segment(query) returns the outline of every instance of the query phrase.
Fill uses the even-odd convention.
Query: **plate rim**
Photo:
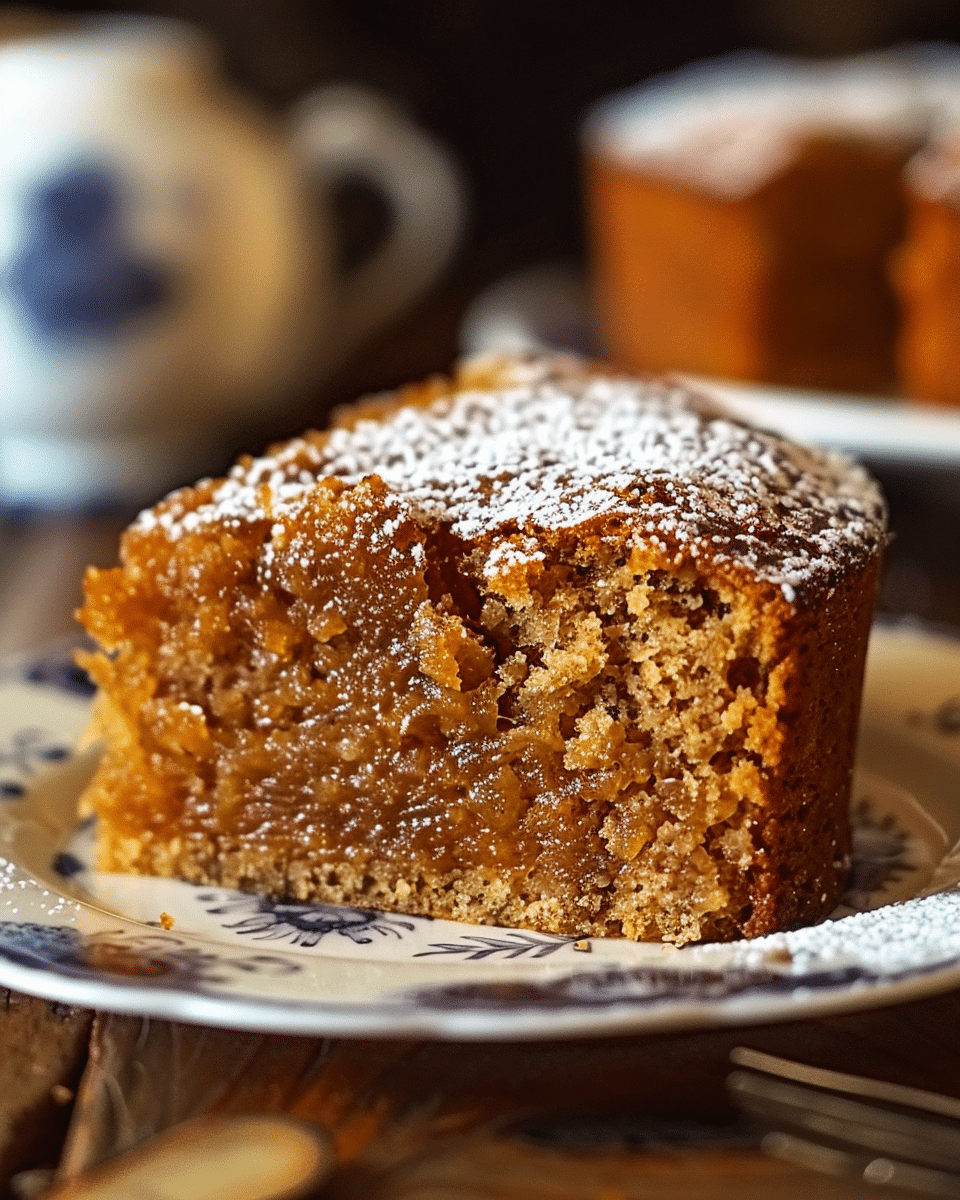
[[[548,1010],[553,1021],[545,1023],[545,1009],[521,1009],[505,1014],[467,1008],[445,1010],[379,1003],[361,1007],[347,1003],[283,1001],[229,997],[177,988],[153,989],[110,981],[113,990],[103,997],[103,980],[70,978],[49,969],[25,967],[0,954],[0,985],[52,1002],[97,1011],[250,1032],[303,1036],[325,1036],[377,1039],[385,1036],[463,1042],[555,1041],[766,1025],[880,1008],[949,991],[960,985],[960,961],[912,969],[903,976],[863,986],[843,984],[798,998],[797,993],[809,990],[802,984],[778,998],[747,993],[730,1000],[610,1004],[600,1009],[576,1007]],[[264,1023],[265,1013],[286,1018],[282,1024]],[[323,1017],[336,1018],[336,1025],[329,1024]]]

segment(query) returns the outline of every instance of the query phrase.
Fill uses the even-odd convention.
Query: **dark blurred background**
[[[311,417],[310,407],[353,396],[358,390],[395,384],[447,365],[456,349],[456,331],[463,307],[483,285],[519,267],[544,260],[579,256],[583,252],[577,133],[584,111],[599,97],[695,59],[753,46],[793,53],[839,55],[909,40],[960,40],[960,5],[949,0],[684,0],[671,4],[646,0],[186,0],[157,0],[139,5],[140,11],[187,18],[205,28],[219,42],[230,77],[280,112],[319,83],[347,79],[371,84],[400,100],[423,123],[456,149],[469,177],[473,203],[472,229],[456,266],[434,295],[351,363],[335,382],[286,417],[291,432]],[[384,217],[373,200],[358,189],[341,202],[341,219],[347,226],[347,253],[359,254]],[[38,5],[53,12],[124,11],[130,4],[111,3]]]
[[[577,130],[585,110],[599,97],[690,61],[750,46],[809,55],[842,55],[914,40],[960,41],[960,4],[944,0],[648,0],[191,0],[157,0],[137,10],[187,19],[207,30],[220,46],[229,76],[279,114],[316,84],[349,79],[373,85],[397,99],[422,123],[455,149],[468,176],[472,209],[470,230],[453,268],[427,298],[355,354],[333,377],[308,388],[296,403],[246,431],[243,447],[224,445],[225,464],[239,448],[257,449],[264,442],[322,422],[331,405],[446,368],[457,353],[457,330],[466,306],[486,285],[529,264],[583,258]],[[890,496],[898,539],[891,552],[881,605],[888,611],[960,627],[960,470],[919,468],[908,463],[873,463]],[[375,198],[359,186],[345,189],[337,204],[346,261],[357,259],[373,244],[386,219]],[[127,10],[130,5],[109,2],[32,6],[56,14]]]

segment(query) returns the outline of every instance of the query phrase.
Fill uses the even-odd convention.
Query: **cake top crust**
[[[936,44],[907,46],[843,59],[824,60],[796,59],[764,52],[747,52],[692,64],[604,100],[590,113],[583,129],[586,146],[598,156],[734,200],[751,194],[789,165],[804,141],[817,136],[856,138],[913,148],[960,122],[960,55],[954,47]]]
[[[846,565],[871,558],[885,539],[885,504],[877,485],[865,471],[842,456],[800,447],[728,417],[707,397],[675,383],[600,374],[560,359],[502,365],[492,378],[495,386],[451,388],[428,402],[386,407],[378,420],[361,417],[353,425],[292,439],[259,458],[241,460],[225,478],[204,489],[184,489],[141,515],[135,529],[162,529],[170,539],[212,523],[294,520],[320,480],[332,476],[350,487],[373,475],[385,481],[396,516],[411,516],[424,526],[443,524],[458,538],[487,550],[485,573],[492,576],[524,559],[543,557],[540,542],[543,533],[595,528],[616,517],[625,540],[672,554],[676,561],[737,562],[754,577],[777,584],[789,602],[810,584],[828,582]]]

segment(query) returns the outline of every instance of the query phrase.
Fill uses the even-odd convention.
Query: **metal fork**
[[[777,1158],[834,1175],[854,1177],[938,1197],[960,1198],[960,1100],[918,1089],[809,1066],[739,1046],[731,1052],[731,1060],[739,1069],[728,1075],[727,1086],[738,1105],[770,1129],[761,1142],[762,1150]]]

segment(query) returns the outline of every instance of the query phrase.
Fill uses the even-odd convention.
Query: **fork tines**
[[[773,1156],[835,1175],[846,1175],[941,1197],[960,1197],[960,1100],[927,1091],[810,1066],[739,1046],[731,1052],[731,1061],[740,1068],[727,1078],[729,1090],[739,1105],[771,1130],[763,1139],[762,1149]]]

